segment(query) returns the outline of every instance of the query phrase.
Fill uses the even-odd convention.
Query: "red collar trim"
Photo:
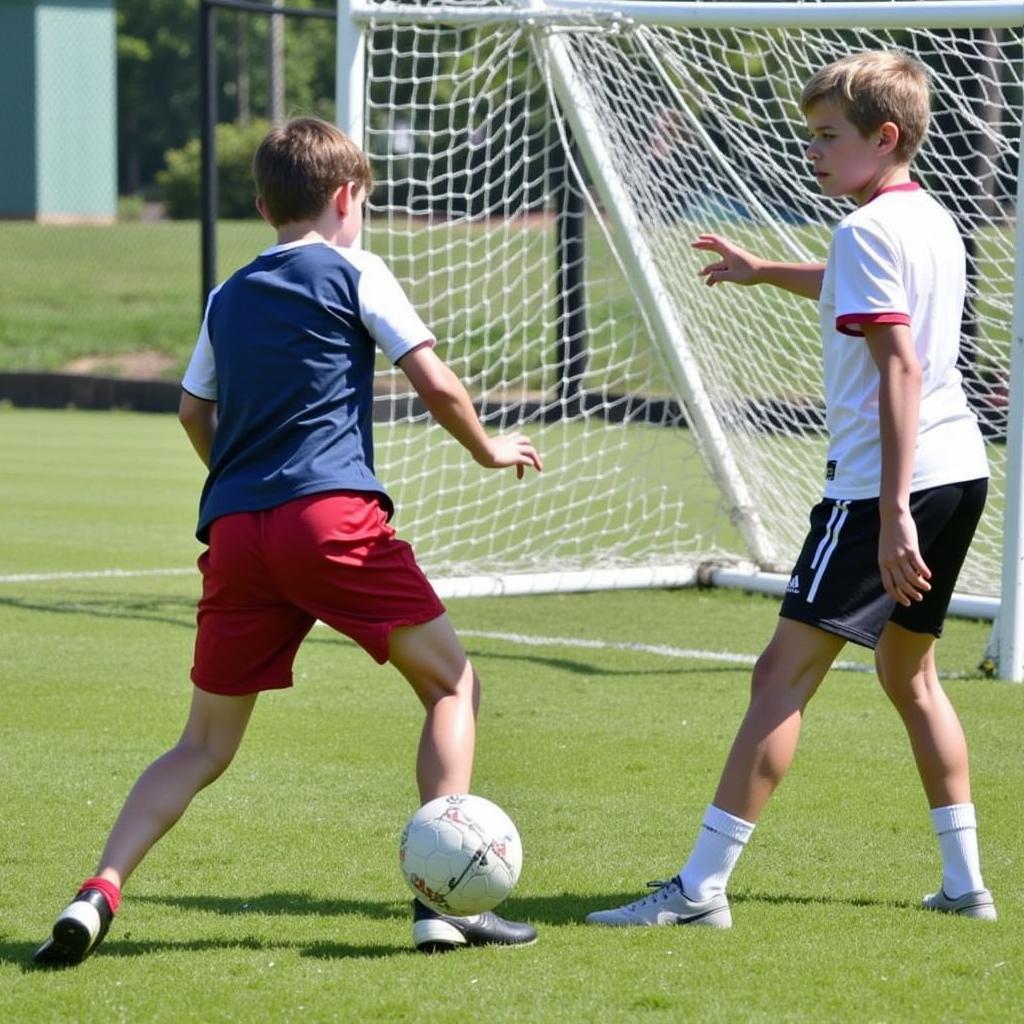
[[[875,192],[867,202],[870,202],[884,194],[892,192],[911,192],[920,190],[921,186],[917,182],[909,181],[884,187]]]

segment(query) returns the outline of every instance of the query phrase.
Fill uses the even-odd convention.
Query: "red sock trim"
[[[113,914],[117,913],[121,900],[121,890],[113,883],[100,877],[90,877],[83,882],[79,890],[79,894],[84,891],[90,889],[98,890],[104,895]]]

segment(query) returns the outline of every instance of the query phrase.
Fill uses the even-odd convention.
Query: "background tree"
[[[199,0],[119,0],[117,18],[118,84],[118,151],[120,192],[130,194],[151,189],[170,149],[180,149],[199,135],[199,71],[198,58]],[[218,106],[221,123],[265,116],[269,113],[269,16],[223,9],[217,11]],[[334,113],[335,51],[335,23],[327,18],[285,18],[285,115],[312,114],[332,118]],[[288,0],[287,7],[332,7],[321,0]]]

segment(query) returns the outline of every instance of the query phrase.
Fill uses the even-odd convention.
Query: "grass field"
[[[523,876],[505,911],[538,926],[541,942],[527,949],[422,957],[411,950],[408,902],[397,868],[397,833],[416,803],[411,771],[420,715],[405,685],[343,638],[316,629],[299,654],[295,690],[262,697],[237,762],[139,868],[103,950],[74,973],[32,971],[28,958],[78,881],[90,872],[113,817],[138,771],[177,738],[186,705],[197,576],[188,569],[199,550],[191,535],[200,468],[171,419],[124,414],[34,413],[0,409],[0,472],[6,497],[0,513],[0,757],[5,785],[0,843],[0,1021],[44,1021],[612,1021],[1014,1021],[1024,1000],[1024,831],[1019,827],[1021,691],[976,675],[988,625],[953,620],[939,652],[970,740],[987,880],[1002,916],[996,925],[926,915],[915,904],[938,881],[938,858],[905,736],[869,673],[835,670],[811,708],[799,757],[733,876],[733,930],[658,929],[637,933],[583,927],[585,913],[636,896],[645,880],[674,872],[693,838],[745,701],[748,664],[772,630],[776,601],[720,591],[631,592],[450,602],[450,613],[485,683],[474,789],[504,805],[520,825],[526,853]],[[863,651],[843,655],[864,668]]]
[[[84,358],[106,358],[144,352],[159,356],[168,379],[179,379],[193,346],[199,318],[199,224],[166,221],[97,227],[0,223],[0,370],[60,370]],[[367,246],[387,257],[463,378],[479,389],[522,379],[530,389],[552,391],[556,383],[553,225],[542,220],[527,228],[503,223],[390,222],[382,214],[367,228]],[[661,264],[682,311],[683,328],[702,352],[703,372],[710,377],[727,377],[741,396],[760,393],[803,400],[820,393],[818,326],[812,305],[770,289],[738,290],[710,299],[694,277],[705,256],[689,251],[689,241],[708,225],[683,221],[660,230]],[[587,230],[588,388],[663,393],[671,390],[640,322],[635,296],[610,257],[604,235],[592,219]],[[979,313],[983,314],[980,364],[1006,369],[1011,284],[998,254],[1007,250],[1006,238],[993,231],[979,238]],[[219,280],[273,242],[272,231],[259,221],[222,221],[217,228]],[[719,229],[761,254],[791,258],[761,227],[736,222]],[[824,226],[803,226],[792,232],[807,252],[823,256],[828,244]],[[773,325],[769,339],[763,338],[764,323]]]

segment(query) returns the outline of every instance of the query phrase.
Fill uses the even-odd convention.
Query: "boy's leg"
[[[932,634],[914,633],[890,621],[883,631],[875,652],[876,669],[884,690],[903,720],[930,807],[934,808],[971,802],[967,744],[960,722],[939,681],[934,658],[935,638]]]
[[[120,888],[151,847],[177,822],[197,792],[217,778],[230,764],[246,729],[257,694],[235,697],[216,695],[194,687],[190,713],[182,735],[177,744],[149,766],[135,783],[111,832],[94,876],[88,879],[70,905],[59,915],[51,936],[35,953],[35,963],[50,967],[72,966],[84,960],[103,939],[120,899]]]
[[[736,735],[714,797],[714,806],[749,822],[756,822],[764,806],[788,770],[796,751],[805,708],[846,642],[843,638],[798,621],[780,618],[773,638],[756,663],[752,676],[750,701],[744,718]]]
[[[876,666],[883,688],[903,720],[928,802],[943,861],[943,876],[940,891],[925,897],[924,907],[994,921],[996,913],[992,897],[984,885],[980,868],[975,811],[971,798],[967,743],[959,720],[939,681],[934,658],[935,639],[931,634],[912,632],[891,621],[883,630],[876,652]]]
[[[475,748],[475,724],[479,701],[479,680],[446,615],[442,615],[423,625],[395,628],[389,635],[389,659],[409,682],[427,711],[417,755],[417,782],[422,803],[443,795],[469,793]],[[464,946],[491,945],[525,945],[536,941],[536,930],[528,924],[507,921],[492,912],[466,917],[442,915],[414,899],[413,936],[415,947],[424,952],[441,952]]]
[[[218,778],[230,764],[242,740],[258,695],[226,696],[210,693],[194,686],[189,718],[177,744],[156,760],[142,773],[129,794],[109,837],[96,874],[121,887],[148,851],[180,818],[197,792]]]
[[[653,894],[620,908],[588,914],[588,923],[623,926],[629,925],[698,924],[729,928],[731,917],[725,891],[729,876],[766,802],[787,772],[796,751],[804,711],[845,642],[842,638],[795,620],[780,618],[773,638],[756,663],[752,676],[750,701],[722,773],[713,803],[708,809],[694,848],[679,875],[658,888]]]
[[[446,615],[442,615],[426,624],[392,629],[389,638],[389,659],[408,681],[427,712],[418,749],[416,774],[421,802],[425,803],[438,796],[469,792],[475,751],[475,725],[479,702],[479,680]]]

